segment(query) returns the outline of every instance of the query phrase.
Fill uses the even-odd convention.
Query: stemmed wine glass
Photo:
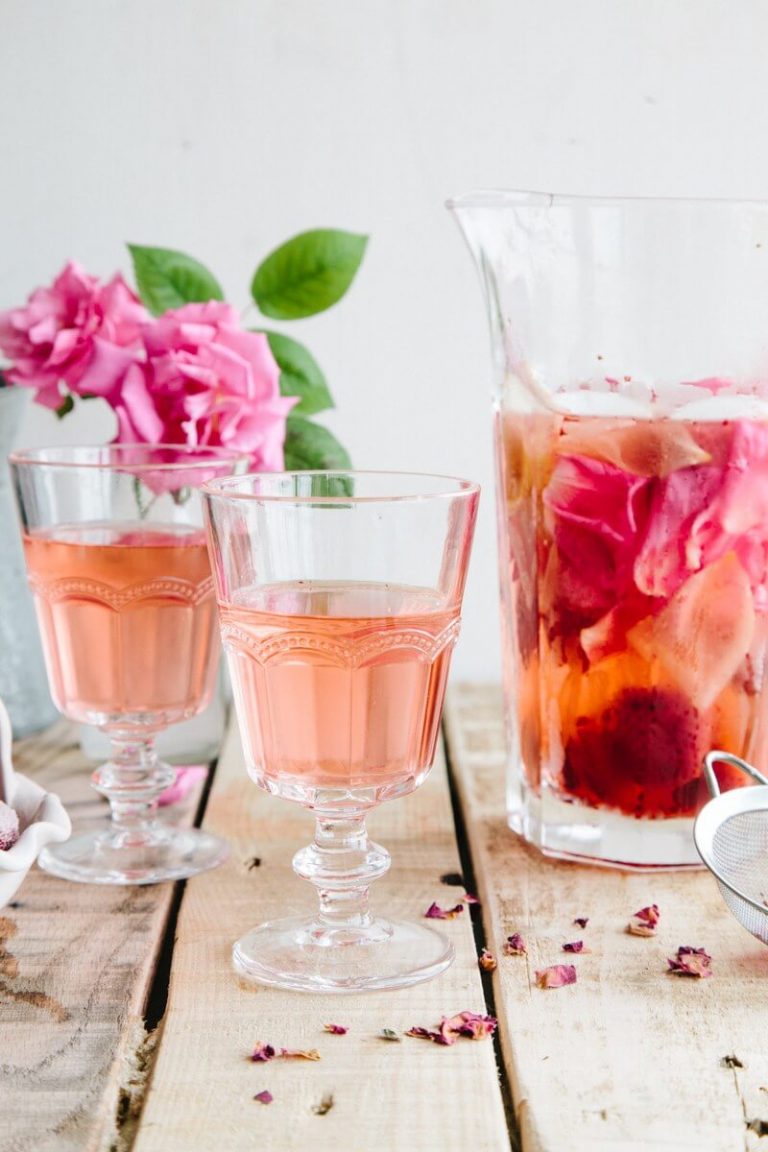
[[[73,880],[106,884],[142,884],[189,876],[220,863],[226,855],[226,842],[203,831],[172,828],[154,815],[157,797],[175,779],[172,767],[158,761],[152,742],[160,731],[201,711],[209,702],[215,682],[219,651],[214,593],[198,488],[204,481],[246,470],[247,459],[225,450],[174,446],[112,445],[97,447],[67,447],[21,451],[10,457],[21,514],[26,564],[41,633],[52,696],[59,710],[71,719],[97,726],[111,737],[112,758],[94,773],[93,785],[112,805],[109,828],[79,835],[44,850],[39,864],[51,873]]]
[[[451,652],[459,633],[459,616],[479,493],[476,484],[450,478],[389,473],[303,473],[251,475],[207,483],[204,494],[224,647],[227,654],[248,772],[259,787],[315,811],[315,841],[294,856],[294,870],[319,890],[319,908],[316,917],[280,919],[249,931],[234,945],[233,962],[239,974],[262,983],[309,991],[345,991],[401,987],[429,978],[445,969],[453,959],[453,946],[430,926],[375,917],[369,911],[369,885],[389,869],[389,853],[366,837],[365,814],[383,801],[406,795],[423,781],[433,761]]]

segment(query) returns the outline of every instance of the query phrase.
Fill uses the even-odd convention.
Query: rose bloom
[[[267,471],[282,470],[286,417],[298,398],[280,396],[279,371],[265,335],[242,331],[237,313],[229,304],[215,301],[189,304],[169,312],[142,328],[147,362],[133,362],[125,374],[115,406],[119,427],[117,439],[122,442],[179,443],[198,446],[221,446],[250,454],[253,467]]]
[[[147,319],[146,310],[119,274],[106,284],[89,275],[76,262],[69,262],[51,286],[34,290],[25,306],[0,313],[0,348],[14,365],[3,372],[10,383],[35,388],[37,402],[55,410],[62,402],[61,383],[77,395],[102,395],[109,399],[116,380],[122,376],[134,355],[130,348],[137,344],[141,326]]]

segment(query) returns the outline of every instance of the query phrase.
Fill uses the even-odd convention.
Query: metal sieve
[[[710,751],[704,759],[704,775],[712,797],[696,818],[694,826],[694,840],[701,859],[715,877],[725,902],[740,924],[763,943],[768,945],[768,779],[741,758],[723,751]],[[713,767],[719,762],[727,763],[741,769],[756,781],[759,786],[733,789],[722,794]]]

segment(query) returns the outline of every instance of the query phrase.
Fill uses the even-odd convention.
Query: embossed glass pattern
[[[246,462],[224,451],[139,446],[111,446],[99,448],[41,450],[18,453],[12,461],[23,521],[25,558],[40,628],[51,690],[57,708],[72,719],[97,726],[111,737],[112,759],[94,774],[94,786],[111,800],[112,821],[108,829],[82,835],[43,854],[41,865],[66,878],[103,883],[146,883],[189,875],[220,862],[226,851],[222,841],[198,831],[176,831],[158,820],[154,811],[157,796],[173,779],[173,770],[157,760],[152,743],[160,730],[198,713],[208,703],[214,686],[219,652],[214,591],[197,487],[203,481],[244,469]]]
[[[443,478],[367,473],[302,473],[221,480],[205,488],[223,639],[231,673],[247,768],[254,782],[267,791],[313,809],[317,819],[315,842],[295,855],[294,870],[317,886],[320,902],[317,918],[280,920],[253,930],[234,945],[234,966],[243,975],[261,982],[308,990],[340,991],[401,986],[434,976],[452,961],[452,946],[431,927],[373,918],[368,905],[368,885],[389,868],[389,853],[366,837],[365,815],[373,806],[413,791],[425,778],[434,756],[451,653],[459,632],[459,614],[478,496],[476,485]]]

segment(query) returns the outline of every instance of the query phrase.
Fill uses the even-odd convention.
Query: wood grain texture
[[[476,1148],[488,1152],[507,1152],[509,1145],[492,1042],[462,1040],[450,1048],[404,1037],[400,1043],[382,1041],[377,1035],[385,1026],[401,1033],[413,1025],[435,1026],[443,1015],[485,1007],[469,915],[441,925],[457,946],[457,961],[436,980],[399,992],[324,997],[248,985],[236,978],[229,963],[233,940],[260,921],[313,908],[314,890],[292,873],[291,855],[311,838],[312,820],[300,807],[261,794],[245,774],[237,732],[233,731],[220,761],[204,825],[227,836],[235,847],[228,865],[188,883],[178,925],[168,1008],[156,1066],[134,1152],[236,1152],[258,1148],[264,1152],[349,1149],[355,1152],[448,1152]],[[460,868],[445,770],[440,762],[418,793],[380,808],[369,821],[372,835],[392,851],[393,868],[373,889],[373,909],[418,919],[433,900],[454,904],[462,890],[441,885],[439,875]],[[257,1042],[292,1048],[318,1048],[321,1061],[253,1063],[247,1058]],[[334,1036],[322,1031],[327,1022],[348,1026],[348,1035]],[[272,1092],[275,1101],[266,1107],[253,1099],[263,1089]],[[315,1109],[330,1095],[334,1106],[322,1116]]]
[[[146,1044],[143,1017],[145,1003],[173,896],[172,883],[142,888],[85,886],[60,880],[33,867],[12,904],[0,911],[0,1152],[63,1152],[120,1147],[120,1127],[130,1112],[130,1082],[137,1079],[137,1063]],[[15,767],[62,796],[77,830],[106,819],[106,806],[89,787],[90,769],[76,742],[75,728],[62,720],[46,733],[15,745]],[[175,814],[187,823],[197,803],[194,795]]]
[[[504,810],[504,761],[500,690],[460,685],[451,692],[447,712],[448,747],[460,794],[483,905],[486,932],[499,951],[506,936],[517,930],[528,940],[528,957],[501,957],[494,983],[504,1056],[511,1083],[525,1152],[630,1152],[660,1148],[672,1152],[730,1152],[764,1147],[757,1130],[768,1117],[768,951],[732,920],[709,873],[633,874],[546,860],[510,832]],[[681,944],[707,948],[713,957],[714,977],[706,981],[668,976],[666,961]],[[545,991],[535,986],[534,970],[571,961],[578,969],[577,985]],[[646,940],[626,933],[628,919],[639,908],[655,901],[661,908],[658,936]],[[581,938],[590,951],[574,956],[563,954],[562,943]],[[736,1056],[745,1066],[729,1068],[723,1057]],[[572,923],[579,916],[590,917],[584,931]]]

